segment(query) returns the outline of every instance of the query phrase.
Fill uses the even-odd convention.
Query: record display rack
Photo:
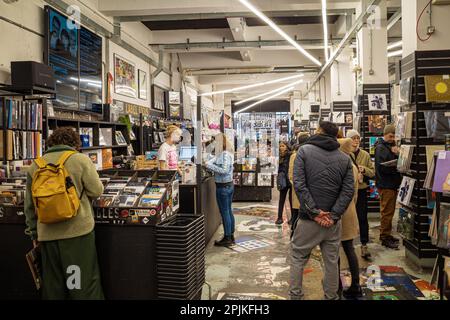
[[[423,111],[432,111],[443,110],[450,111],[450,104],[436,104],[426,102],[425,82],[424,77],[428,75],[441,75],[450,74],[450,50],[439,50],[435,51],[416,51],[407,57],[401,60],[401,79],[413,78],[413,87],[411,101],[411,105],[402,107],[402,111],[414,111],[412,139],[402,139],[402,143],[414,145],[414,150],[409,172],[403,175],[409,176],[416,179],[410,205],[408,209],[414,213],[414,239],[410,241],[406,239],[404,241],[406,256],[418,265],[422,267],[433,266],[434,260],[438,253],[438,249],[432,244],[428,233],[430,226],[430,220],[433,210],[428,208],[427,201],[426,191],[423,187],[427,171],[426,150],[426,145],[441,145],[446,143],[443,141],[437,142],[430,138],[427,138],[427,134]]]
[[[368,119],[370,115],[387,115],[387,122],[390,123],[391,119],[391,109],[390,84],[365,84],[363,87],[363,98],[359,100],[358,111],[357,113],[360,117],[361,148],[370,153],[369,151],[370,147],[370,137],[375,137],[379,138],[384,135],[377,135],[370,132]],[[375,111],[369,110],[369,102],[368,95],[370,94],[385,94],[387,99],[386,103],[388,111]],[[374,215],[379,215],[380,211],[380,199],[370,198],[370,187],[368,190],[368,213]],[[375,162],[375,155],[371,155],[372,161]]]
[[[234,183],[234,192],[233,201],[239,202],[240,201],[244,202],[253,201],[270,202],[272,199],[272,190],[274,186],[274,176],[275,175],[271,174],[271,186],[258,186],[259,178],[259,173],[261,173],[261,165],[260,160],[261,159],[257,158],[256,170],[243,170],[243,164],[234,163],[234,174],[238,174],[240,178],[239,180],[239,184]],[[250,173],[255,175],[254,185],[244,185],[242,177],[244,173]]]
[[[332,102],[332,104],[331,109],[333,113],[336,112],[344,112],[345,116],[348,114],[352,114],[352,121],[353,119],[353,113],[352,107],[353,109],[352,101],[334,101],[336,102]],[[335,122],[340,128],[345,127],[346,131],[353,128],[353,121],[350,123],[345,122],[343,123],[336,123],[334,118],[332,122]]]

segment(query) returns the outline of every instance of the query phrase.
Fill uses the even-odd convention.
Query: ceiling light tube
[[[322,63],[313,56],[308,52],[300,45],[293,39],[282,30],[270,19],[259,10],[246,0],[239,0],[240,2],[250,10],[258,17],[267,24],[287,41],[304,55],[318,66],[322,66]]]
[[[401,39],[400,41],[394,42],[390,44],[388,44],[387,49],[390,50],[395,49],[393,48],[401,47],[403,45],[403,41]]]
[[[329,59],[329,55],[328,36],[328,31],[327,12],[327,2],[326,0],[322,0],[322,14],[323,26],[324,42],[325,60],[328,61]]]
[[[400,50],[396,51],[388,52],[387,57],[390,58],[388,57],[402,56],[403,52],[403,50]]]
[[[273,94],[281,90],[285,89],[303,82],[303,80],[299,80],[292,83],[281,87],[271,91],[260,94],[259,95],[247,98],[236,103],[235,102],[236,107],[238,105],[240,105],[249,101],[256,100],[265,96]]]
[[[238,114],[251,108],[257,105],[265,102],[281,95],[294,89],[294,86],[290,86],[290,87],[280,91],[266,98],[254,103],[249,105],[242,109],[236,112],[236,114]]]
[[[202,96],[209,96],[218,94],[222,94],[240,91],[243,90],[254,88],[267,85],[269,84],[273,84],[281,82],[300,78],[304,76],[303,74],[298,74],[291,76],[277,79],[249,85],[235,88],[217,91],[210,92],[208,93],[203,93],[199,95]]]

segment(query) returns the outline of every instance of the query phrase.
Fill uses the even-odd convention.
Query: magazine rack
[[[403,173],[403,176],[408,176],[417,180],[416,181],[409,206],[404,206],[410,211],[414,213],[414,239],[410,240],[404,239],[404,243],[407,257],[412,260],[418,265],[422,267],[432,267],[438,252],[436,247],[432,244],[428,233],[430,226],[430,216],[432,215],[433,209],[428,208],[427,197],[427,191],[423,187],[427,171],[426,154],[426,146],[433,145],[442,145],[446,142],[439,141],[435,141],[431,138],[427,138],[427,134],[423,111],[436,111],[443,110],[450,111],[450,104],[443,104],[435,105],[426,101],[425,82],[424,77],[428,75],[441,75],[450,73],[450,50],[443,51],[417,51],[401,60],[401,79],[413,78],[414,82],[412,92],[411,105],[401,108],[403,112],[410,111],[414,112],[412,135],[411,139],[402,139],[402,144],[409,144],[414,146],[413,155],[409,172]]]
[[[165,221],[178,212],[179,202],[179,183],[176,177],[176,172],[172,171],[142,170],[116,170],[113,169],[100,171],[100,177],[105,178],[107,177],[112,179],[120,177],[127,177],[131,178],[130,182],[136,181],[139,178],[149,178],[149,183],[145,191],[152,187],[159,186],[165,188],[165,192],[162,195],[157,205],[147,206],[144,207],[137,205],[142,195],[138,197],[133,206],[108,206],[102,207],[94,202],[94,217],[97,224],[130,225],[152,226]]]

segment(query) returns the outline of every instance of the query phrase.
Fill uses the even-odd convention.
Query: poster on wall
[[[153,85],[152,88],[152,108],[161,112],[164,112],[165,110],[165,91],[161,88],[155,85]]]
[[[386,111],[388,110],[387,105],[387,101],[386,94],[368,94],[368,98],[369,108],[370,111]]]
[[[114,53],[114,66],[115,76],[114,74],[115,82],[115,93],[133,98],[137,98],[136,90],[137,92],[136,73],[136,68],[134,64]]]
[[[148,97],[147,92],[148,94],[147,87],[147,73],[144,71],[139,69],[138,72],[139,93],[139,99],[146,100],[147,100]]]

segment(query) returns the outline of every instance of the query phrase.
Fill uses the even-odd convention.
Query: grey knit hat
[[[385,126],[384,131],[384,135],[390,134],[392,134],[390,133],[395,134],[396,130],[396,126],[393,124],[389,124]]]

